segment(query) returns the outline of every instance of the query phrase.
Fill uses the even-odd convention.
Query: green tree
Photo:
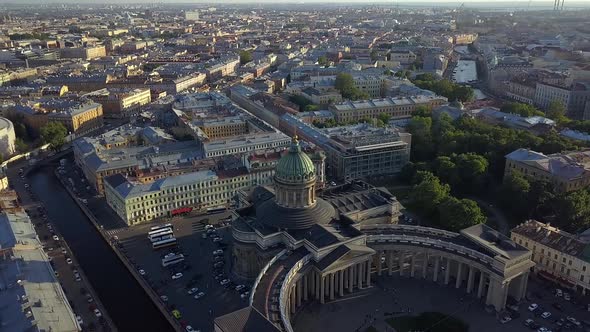
[[[460,182],[456,184],[459,191],[472,193],[479,191],[482,187],[486,180],[487,172],[489,164],[487,160],[483,156],[473,153],[466,153],[455,156],[454,161],[457,166],[457,170],[458,176],[456,177]]]
[[[423,105],[421,105],[416,107],[414,113],[413,111],[412,116],[416,116],[427,117],[432,115],[432,111],[430,107]]]
[[[558,214],[563,220],[568,222],[561,225],[565,228],[574,231],[588,227],[590,223],[590,193],[585,188],[580,190],[574,191],[561,195],[557,201]]]
[[[533,106],[528,104],[515,102],[510,102],[503,105],[500,110],[505,113],[517,114],[524,117],[539,116],[544,116],[545,114],[537,109]]]
[[[329,64],[329,62],[326,56],[320,56],[318,59],[318,64],[321,66],[328,66]]]
[[[348,73],[340,73],[336,76],[335,83],[335,88],[341,93],[344,98],[352,100],[368,99],[369,95],[366,92],[362,91],[355,87],[354,80],[353,76]]]
[[[446,184],[442,184],[438,178],[429,172],[419,171],[416,176],[422,178],[421,182],[414,186],[409,196],[411,204],[418,207],[428,215],[433,215],[436,211],[436,207],[449,195],[450,187]]]
[[[380,113],[377,118],[385,124],[389,123],[390,119],[391,121],[391,116],[389,114],[385,113]]]
[[[504,208],[513,215],[519,218],[526,218],[528,215],[527,202],[528,196],[531,186],[529,181],[525,178],[523,174],[517,171],[513,171],[505,177],[500,192],[500,201]]]
[[[64,145],[66,141],[66,137],[68,133],[67,129],[62,123],[58,122],[49,122],[40,129],[41,139],[46,144],[50,144],[51,149],[57,151]]]
[[[566,109],[564,105],[560,101],[554,100],[553,100],[548,107],[546,113],[547,117],[554,120],[559,123],[562,123],[567,121],[566,113]]]
[[[251,51],[247,50],[241,50],[239,54],[240,58],[240,62],[242,65],[252,61],[253,59],[253,57]]]
[[[22,138],[18,137],[17,137],[15,141],[15,146],[17,153],[23,153],[29,151],[30,149],[29,147]]]
[[[434,155],[434,144],[431,131],[432,125],[432,118],[415,116],[410,121],[407,128],[412,135],[411,157],[417,161],[422,161],[431,160]]]
[[[456,232],[468,227],[478,224],[485,223],[487,219],[475,201],[467,199],[459,199],[449,196],[442,201],[438,208],[440,218],[439,219],[440,226],[445,229]]]
[[[444,182],[452,184],[457,182],[458,180],[456,177],[458,176],[457,171],[457,165],[453,162],[451,158],[447,156],[439,156],[434,160],[433,165],[433,169],[436,175]]]

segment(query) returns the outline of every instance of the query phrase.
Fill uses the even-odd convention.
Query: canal
[[[119,331],[173,331],[172,328],[133,277],[76,204],[54,175],[52,167],[45,167],[30,173],[29,178],[33,190],[45,205],[50,220],[57,228],[72,250],[82,268]]]

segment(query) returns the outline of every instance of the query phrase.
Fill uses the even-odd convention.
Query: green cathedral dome
[[[285,182],[307,182],[315,178],[315,166],[307,154],[302,151],[296,136],[293,139],[287,154],[281,157],[275,169],[275,176],[277,180]]]

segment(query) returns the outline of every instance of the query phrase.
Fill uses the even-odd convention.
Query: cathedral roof
[[[275,177],[280,181],[293,183],[294,182],[307,182],[315,178],[315,166],[307,154],[303,152],[296,137],[294,137],[287,154],[282,157],[277,164],[275,170]]]

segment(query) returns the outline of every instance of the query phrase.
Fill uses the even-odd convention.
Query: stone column
[[[366,280],[366,284],[368,288],[369,287],[371,286],[371,262],[370,258],[367,262]]]
[[[303,292],[303,280],[299,279],[299,281],[297,281],[297,288],[295,288],[297,291],[297,306],[300,307],[301,305],[301,300],[302,296],[301,296]]]
[[[438,278],[438,274],[440,269],[440,257],[436,256],[438,257],[435,257],[434,271],[433,280],[435,282],[437,282]]]
[[[335,275],[336,274],[332,273],[330,275],[330,300],[334,300],[334,293],[335,279]]]
[[[357,279],[358,287],[360,289],[364,288],[363,287],[363,267],[362,263],[358,263],[357,265],[358,269],[357,274],[358,281]]]
[[[450,277],[451,261],[449,258],[446,258],[446,266],[445,275],[444,284],[447,285],[448,285]]]
[[[522,281],[521,279],[520,290],[517,300],[519,301],[526,296],[526,292],[528,284],[528,280],[529,272],[526,272],[521,275]]]
[[[402,276],[403,276],[404,270],[404,254],[405,253],[401,252],[399,258],[399,275]]]
[[[410,277],[414,278],[415,274],[415,254],[411,254],[410,269]]]
[[[393,251],[388,251],[387,257],[387,261],[388,273],[390,277],[393,273]]]
[[[422,278],[425,279],[426,279],[427,275],[428,259],[428,253],[425,252],[424,255],[423,263],[422,268]]]
[[[456,283],[455,287],[458,288],[459,288],[462,282],[462,270],[463,264],[462,262],[458,262],[457,273],[456,279]]]
[[[321,279],[320,286],[320,303],[326,303],[324,302],[325,294],[325,276],[322,275],[320,281]]]
[[[345,270],[340,270],[339,273],[340,274],[339,279],[340,280],[339,287],[339,295],[340,297],[344,296],[344,290],[345,274],[346,276]]]
[[[290,293],[291,305],[291,312],[293,315],[296,311],[296,286],[293,286]]]
[[[354,272],[353,274],[354,267],[352,264],[348,269],[348,291],[351,293],[353,291],[354,283]]]
[[[486,276],[484,272],[482,271],[480,271],[480,278],[478,287],[477,298],[481,298],[482,297],[485,283]]]
[[[309,273],[307,273],[303,278],[303,301],[307,301],[307,292],[308,294],[307,285],[307,279],[309,279]]]
[[[471,293],[473,289],[474,278],[475,276],[474,270],[475,270],[473,266],[469,266],[469,269],[467,283],[467,293]]]

